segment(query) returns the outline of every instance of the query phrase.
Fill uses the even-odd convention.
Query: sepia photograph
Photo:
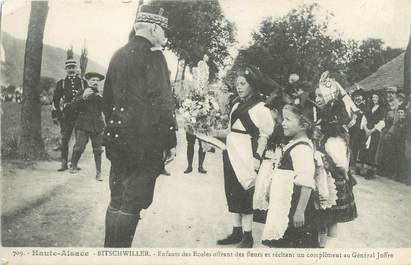
[[[411,23],[411,0],[31,0],[2,0],[0,13],[1,213],[1,264],[64,264],[72,256],[77,264],[122,264],[128,261],[144,264],[239,263],[302,264],[309,261],[325,264],[411,264]]]

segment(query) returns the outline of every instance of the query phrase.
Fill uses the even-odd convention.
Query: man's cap
[[[77,66],[77,62],[73,59],[69,59],[65,61],[65,68],[67,68],[69,66]]]
[[[388,93],[397,93],[398,91],[397,87],[393,86],[389,87],[388,86],[386,90],[387,92]]]
[[[156,24],[167,30],[168,30],[168,18],[166,17],[164,8],[159,6],[149,5],[143,5],[138,11],[136,18],[135,23],[141,22],[150,23]]]
[[[351,97],[354,98],[357,96],[360,96],[365,97],[365,92],[364,90],[360,88],[361,89],[358,89],[352,92]]]
[[[88,80],[89,79],[96,77],[101,81],[102,80],[106,77],[105,76],[99,73],[95,72],[90,72],[86,73],[84,77]]]
[[[404,93],[400,92],[400,94],[399,92],[397,96],[402,98],[405,99],[406,97]]]

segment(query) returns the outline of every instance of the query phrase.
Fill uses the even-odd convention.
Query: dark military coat
[[[110,160],[116,159],[132,164],[141,163],[145,165],[157,167],[161,166],[163,150],[168,150],[176,145],[175,123],[174,116],[174,105],[167,64],[162,51],[152,49],[152,44],[145,38],[137,36],[114,54],[110,62],[105,82],[103,95],[105,116],[107,125],[104,134],[104,143],[107,155]]]
[[[75,129],[81,130],[92,133],[99,133],[103,131],[105,126],[103,115],[103,100],[101,95],[96,92],[92,94],[85,99],[84,100],[82,96],[85,90],[82,90],[74,101],[73,106],[74,109],[78,114],[77,118],[75,122]]]
[[[63,118],[75,121],[76,116],[71,105],[73,100],[80,91],[87,87],[87,82],[78,76],[67,76],[67,77],[58,81],[55,88],[53,96],[53,118],[59,118],[57,119]]]

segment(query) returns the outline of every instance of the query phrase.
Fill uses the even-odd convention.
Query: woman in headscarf
[[[315,102],[318,108],[316,114],[322,137],[318,142],[320,151],[325,154],[327,167],[335,181],[337,196],[336,205],[326,209],[318,211],[317,216],[321,231],[320,236],[320,246],[324,247],[327,242],[327,247],[333,247],[334,242],[337,235],[337,224],[354,220],[357,216],[357,210],[354,198],[353,187],[356,183],[349,170],[349,159],[350,151],[349,149],[347,123],[348,125],[351,106],[345,101],[349,101],[341,86],[333,79],[328,76],[328,72],[325,72],[320,79],[319,86],[315,91],[316,97]]]
[[[224,131],[214,131],[214,135],[218,137],[226,136],[226,142],[227,150],[223,153],[224,173],[225,190],[229,212],[232,214],[233,228],[232,233],[227,237],[217,241],[218,245],[238,244],[238,248],[249,248],[253,247],[254,241],[252,235],[253,213],[253,202],[254,184],[266,146],[268,138],[273,133],[274,122],[271,116],[270,111],[265,105],[260,93],[267,92],[267,87],[264,82],[264,75],[255,67],[251,66],[239,72],[236,83],[236,88],[238,95],[238,99],[234,101],[230,114],[230,125],[228,130]]]

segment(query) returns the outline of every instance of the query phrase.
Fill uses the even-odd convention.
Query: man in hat
[[[104,79],[104,75],[94,72],[85,73],[85,78],[88,82],[89,87],[79,93],[73,103],[73,108],[78,112],[78,116],[75,122],[75,143],[73,150],[71,161],[71,173],[75,173],[79,170],[78,166],[78,162],[86,146],[89,139],[91,139],[95,162],[96,170],[96,180],[102,181],[101,172],[101,162],[102,160],[101,155],[103,151],[102,147],[103,135],[105,124],[102,112],[103,112],[103,102],[102,97],[99,93],[99,82]]]
[[[366,111],[366,107],[365,94],[362,88],[354,91],[351,95],[353,99],[355,104],[360,111],[353,115],[349,124],[348,125],[350,138],[349,139],[349,146],[351,151],[350,160],[350,168],[356,173],[356,165],[361,143],[363,139],[364,135],[364,131],[361,129],[361,125],[362,121],[364,115],[362,114]]]
[[[171,162],[175,155],[176,138],[174,112],[174,104],[166,60],[161,50],[161,46],[165,45],[165,30],[168,25],[168,20],[164,15],[164,9],[150,5],[143,5],[139,11],[127,44],[118,50],[113,56],[109,65],[103,92],[104,111],[107,126],[104,132],[103,143],[106,147],[106,156],[111,161],[110,180],[111,199],[106,213],[105,238],[104,247],[130,247],[140,218],[140,211],[149,207],[152,201],[156,179],[163,169],[165,164]]]
[[[68,169],[68,153],[69,149],[68,145],[74,128],[75,121],[77,117],[76,111],[72,107],[72,102],[78,92],[87,87],[87,82],[77,75],[77,62],[73,59],[68,59],[65,63],[65,68],[67,72],[67,76],[63,79],[59,80],[56,85],[53,96],[52,117],[54,122],[60,124],[61,132],[61,160],[62,158],[61,168],[57,171],[63,171]]]

